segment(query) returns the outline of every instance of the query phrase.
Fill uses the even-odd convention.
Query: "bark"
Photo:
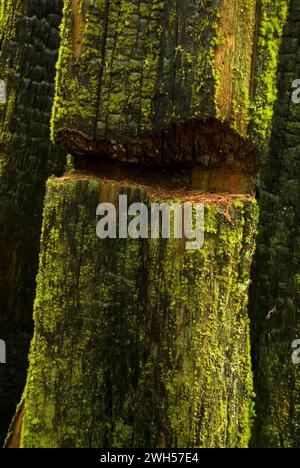
[[[256,47],[254,51],[253,66],[253,85],[249,126],[249,131],[251,136],[260,155],[260,161],[264,161],[267,155],[269,148],[271,132],[273,127],[273,110],[277,95],[277,90],[278,54],[282,39],[283,27],[286,21],[290,0],[259,0],[257,3],[257,28]]]
[[[259,164],[257,153],[265,152],[276,94],[277,55],[287,6],[286,1],[252,0],[241,5],[240,0],[174,2],[170,0],[151,2],[101,1],[96,5],[91,1],[65,0],[60,54],[56,82],[56,94],[51,133],[55,142],[72,152],[97,161],[108,158],[128,164],[140,163],[147,166],[196,171],[196,176],[192,178],[195,186],[202,190],[246,193],[252,191]],[[220,175],[220,166],[226,171]]]
[[[115,202],[120,193],[127,194],[129,202],[162,200],[167,196],[154,187],[140,188],[115,182],[105,182],[93,177],[75,174],[61,179],[50,178],[45,204],[39,275],[35,308],[35,331],[30,358],[30,365],[25,396],[25,415],[21,438],[22,447],[247,447],[252,413],[252,380],[249,344],[249,324],[247,312],[247,297],[250,264],[253,251],[257,217],[256,202],[250,197],[232,199],[214,206],[212,199],[206,207],[206,241],[203,249],[187,251],[179,240],[145,239],[99,239],[96,235],[96,208],[100,200]],[[230,222],[224,214],[229,208],[233,216]],[[201,201],[196,192],[187,199]]]
[[[52,123],[52,136],[55,142],[72,151],[77,171],[61,179],[50,178],[46,197],[35,312],[35,327],[24,404],[13,425],[8,444],[32,447],[246,447],[250,436],[253,402],[247,306],[250,264],[254,248],[257,217],[256,203],[251,196],[258,167],[258,152],[265,156],[276,93],[277,54],[287,7],[286,2],[228,0],[192,2],[89,1],[65,0]],[[189,252],[176,240],[99,240],[96,236],[96,208],[99,201],[115,201],[119,193],[126,193],[131,201],[187,199],[206,202],[206,241],[203,249]]]
[[[1,2],[0,17],[0,65],[0,78],[6,83],[7,103],[0,106],[0,298],[0,333],[7,346],[7,364],[0,367],[0,379],[1,383],[0,396],[1,401],[0,414],[0,441],[4,438],[16,406],[23,391],[27,362],[28,347],[32,334],[32,311],[35,289],[35,281],[38,265],[39,239],[46,179],[52,174],[62,174],[65,166],[63,153],[54,148],[49,139],[49,124],[54,88],[54,77],[59,41],[58,27],[61,20],[62,5],[60,1],[10,1],[6,0]]]
[[[116,159],[127,162],[142,162],[147,165],[169,167],[199,164],[204,167],[214,167],[223,162],[230,163],[238,154],[240,160],[248,162],[255,159],[253,152],[236,133],[246,137],[251,84],[251,69],[254,45],[256,0],[249,0],[242,8],[239,0],[215,2],[211,0],[200,2],[189,0],[181,2],[171,0],[157,1],[100,1],[97,5],[92,1],[65,0],[65,4],[60,55],[58,68],[55,105],[52,130],[54,139],[72,152]]]
[[[292,363],[292,342],[300,337],[300,327],[299,312],[300,298],[299,294],[300,254],[299,232],[300,222],[299,212],[300,148],[299,128],[300,124],[300,106],[292,102],[292,82],[300,77],[299,55],[300,51],[300,1],[293,0],[290,5],[289,17],[284,30],[280,56],[278,83],[279,94],[277,100],[270,155],[262,169],[262,186],[259,199],[261,213],[260,232],[256,257],[253,272],[253,285],[251,293],[251,315],[253,327],[253,350],[257,399],[257,417],[253,438],[253,446],[274,448],[300,447],[300,367]]]

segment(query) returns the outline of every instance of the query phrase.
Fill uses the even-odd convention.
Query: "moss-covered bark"
[[[119,193],[126,193],[132,201],[157,199],[162,195],[153,188],[138,188],[136,183],[124,185],[76,174],[60,179],[50,179],[46,199],[35,312],[35,331],[24,403],[14,424],[8,444],[32,447],[247,447],[253,410],[247,305],[250,265],[253,252],[257,217],[256,202],[242,195],[231,207],[236,217],[230,222],[207,194],[205,248],[188,253],[176,240],[99,240],[96,236],[96,207],[99,201],[115,201]],[[53,140],[74,153],[76,169],[104,170],[95,157],[119,160],[110,167],[125,170],[120,161],[143,173],[149,165],[159,170],[161,179],[168,178],[170,167],[178,179],[181,193],[186,169],[200,170],[188,173],[194,187],[215,190],[224,185],[231,192],[251,192],[257,168],[257,151],[249,141],[266,146],[276,93],[275,77],[281,34],[288,3],[281,0],[161,1],[65,0],[52,123]],[[0,237],[1,263],[11,267],[0,274],[2,318],[14,316],[11,326],[18,337],[28,330],[35,266],[29,259],[36,250],[44,181],[50,172],[60,172],[63,158],[48,141],[49,112],[53,90],[51,83],[58,44],[59,2],[28,1],[19,21],[13,20],[13,36],[1,33],[8,46],[3,46],[9,98],[4,119],[1,195],[3,200]],[[262,392],[259,397],[256,434],[273,433],[282,445],[294,445],[294,436],[280,434],[289,425],[296,428],[294,415],[299,409],[295,399],[289,408],[278,405],[287,390],[283,383],[282,391],[266,417]],[[265,366],[271,355],[259,344],[259,361]],[[296,49],[286,62],[296,62]],[[275,374],[267,374],[267,388]],[[21,227],[26,240],[19,244]],[[288,186],[282,188],[285,198],[290,192]],[[295,125],[292,141],[297,146]],[[277,232],[277,224],[272,224],[272,235]],[[273,418],[279,415],[279,422],[273,426]],[[293,49],[294,41],[283,42]],[[289,24],[297,23],[298,13]],[[293,411],[288,419],[286,409]]]
[[[2,0],[0,7],[0,41],[1,47],[10,37],[11,39],[14,37],[16,24],[17,19],[22,15],[23,9],[22,0]],[[0,51],[1,55],[2,55],[2,50]],[[3,70],[2,68],[1,72],[2,74]]]
[[[300,175],[300,105],[292,102],[292,82],[300,77],[300,0],[292,0],[288,20],[284,30],[283,42],[281,47],[278,84],[279,93],[276,108],[270,155],[262,170],[262,187],[260,193],[261,222],[257,253],[253,273],[253,284],[251,296],[251,315],[253,327],[253,350],[257,399],[257,418],[253,438],[253,445],[261,447],[300,447],[300,366],[292,363],[292,342],[300,337],[300,291],[299,287],[300,269],[300,239],[299,235],[300,221],[299,213]]]
[[[256,202],[251,199],[235,201],[231,206],[232,220],[228,221],[224,214],[226,207],[207,205],[205,211],[205,244],[202,250],[186,251],[179,240],[145,239],[99,239],[96,235],[96,207],[100,201],[117,202],[119,194],[128,194],[128,202],[160,199],[159,192],[153,191],[149,200],[148,190],[101,180],[91,177],[72,175],[66,178],[49,180],[45,206],[37,294],[35,305],[35,334],[32,345],[26,391],[25,416],[21,442],[21,447],[247,447],[252,413],[252,378],[249,349],[249,324],[247,312],[247,296],[250,264],[253,251],[257,217]]]
[[[15,47],[12,49],[10,54],[9,49],[16,39],[17,31],[17,24],[24,14],[24,4],[19,0],[12,1],[10,0],[5,0],[1,3],[0,10],[0,79],[4,88],[3,94],[9,97],[6,104],[3,100],[0,104],[0,176],[4,170],[6,162],[5,151],[4,147],[6,143],[10,141],[11,135],[8,129],[8,125],[11,118],[14,105],[15,94],[10,78],[11,72],[11,68],[13,65],[13,60],[17,60]]]
[[[56,83],[56,94],[52,125],[53,139],[71,152],[96,158],[109,158],[127,163],[141,163],[157,167],[199,167],[203,170],[226,168],[237,180],[257,173],[257,152],[265,153],[276,95],[276,76],[278,52],[287,8],[287,0],[251,0],[243,3],[239,0],[203,1],[178,1],[168,0],[151,2],[133,1],[93,1],[65,0],[62,38]],[[204,188],[210,191],[215,189],[213,182]],[[241,184],[236,191],[243,192],[245,184]]]
[[[196,2],[192,0],[116,1],[65,0],[62,40],[56,85],[56,94],[53,118],[53,138],[64,146],[78,153],[89,153],[138,162],[142,160],[155,165],[191,161],[205,163],[204,154],[219,155],[219,162],[223,155],[206,146],[199,128],[187,138],[180,124],[190,121],[202,122],[207,120],[211,131],[216,127],[214,134],[216,139],[222,122],[225,128],[232,127],[245,137],[247,133],[251,84],[251,69],[255,32],[256,0],[222,0],[218,2],[207,0]],[[175,139],[177,147],[171,146]],[[234,143],[231,154],[236,150]],[[229,138],[228,147],[233,144]]]
[[[32,309],[35,287],[35,279],[38,263],[39,239],[45,182],[51,174],[61,174],[64,169],[64,156],[49,142],[49,122],[53,95],[55,67],[59,42],[58,28],[61,20],[62,2],[55,0],[15,1],[1,1],[0,18],[0,78],[5,82],[7,94],[7,103],[0,106],[0,332],[7,345],[7,364],[0,367],[0,441],[4,437],[24,385],[28,347],[32,331]]]
[[[254,52],[253,67],[253,86],[250,115],[250,128],[251,138],[255,141],[255,145],[260,153],[261,159],[266,156],[272,128],[274,103],[276,102],[277,90],[278,53],[281,45],[283,29],[287,17],[288,7],[291,0],[259,0],[257,3],[257,28],[256,47]]]

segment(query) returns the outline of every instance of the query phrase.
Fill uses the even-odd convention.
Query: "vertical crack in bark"
[[[260,25],[262,9],[262,4],[261,0],[257,0],[256,5],[256,10],[255,17],[256,15],[255,28],[255,34],[253,46],[252,62],[251,67],[250,93],[250,98],[253,99],[255,94],[255,81],[256,65],[256,61],[258,49],[258,42]]]
[[[101,56],[101,62],[99,68],[99,75],[97,93],[96,112],[95,116],[94,133],[94,139],[96,139],[97,131],[97,127],[99,115],[101,104],[101,95],[102,79],[104,71],[106,60],[106,47],[108,28],[108,24],[110,4],[110,0],[105,0],[104,23],[104,30],[102,39]]]

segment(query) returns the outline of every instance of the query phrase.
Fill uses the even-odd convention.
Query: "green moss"
[[[89,2],[85,2],[84,7],[81,1],[73,0],[64,0],[63,20],[61,26],[61,43],[58,62],[57,63],[56,86],[51,129],[52,140],[55,141],[55,119],[62,123],[67,119],[71,128],[80,125],[80,131],[83,132],[88,129],[95,127],[95,123],[97,108],[99,77],[101,65],[99,62],[99,51],[96,46],[104,32],[103,26],[99,20],[104,15],[105,5],[105,0],[98,0],[94,2],[92,7],[93,15],[89,7]],[[78,9],[77,14],[81,16],[84,27],[83,34],[84,38],[83,51],[79,58],[75,55],[74,46],[73,30],[72,26],[73,22],[73,3],[76,3]],[[97,67],[93,66],[97,62]]]
[[[279,49],[281,44],[283,27],[285,23],[288,11],[289,1],[285,0],[280,0],[276,1],[270,0],[261,0],[259,11],[259,21],[258,40],[254,73],[254,93],[251,104],[251,114],[250,123],[252,136],[261,152],[265,151],[269,142],[272,126],[273,110],[277,95],[277,80],[278,58]]]
[[[0,40],[2,43],[2,47],[0,50],[0,79],[4,81],[6,86],[7,100],[6,104],[0,104],[0,174],[0,178],[4,170],[7,159],[6,154],[6,145],[10,142],[12,137],[9,125],[14,111],[15,103],[15,90],[12,86],[11,79],[11,68],[9,62],[9,57],[2,50],[3,46],[8,44],[15,39],[17,22],[23,14],[24,10],[21,0],[2,0],[0,7]]]
[[[18,16],[18,12],[20,11],[21,1],[19,0],[2,0],[0,7],[0,38],[4,38],[4,35],[10,39],[12,39],[14,33],[14,29],[12,26],[15,22]]]
[[[231,447],[247,447],[253,395],[249,343],[249,326],[247,314],[247,295],[250,263],[253,252],[257,220],[256,203],[252,200],[233,203],[233,223],[228,222],[220,210],[210,205],[206,206],[205,247],[198,251],[184,251],[179,240],[135,240],[131,239],[101,240],[96,237],[96,207],[100,201],[115,201],[120,193],[127,194],[130,202],[137,201],[151,202],[146,192],[142,189],[72,176],[61,180],[53,178],[49,180],[45,206],[36,302],[34,315],[35,332],[30,355],[30,365],[26,389],[26,413],[22,436],[22,447]]]

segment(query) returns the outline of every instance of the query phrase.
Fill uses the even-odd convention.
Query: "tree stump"
[[[179,239],[99,239],[96,234],[96,209],[100,201],[116,203],[120,194],[127,195],[128,203],[162,201],[173,204],[174,199],[152,187],[139,188],[123,183],[103,181],[91,176],[85,176],[74,173],[62,179],[50,179],[46,196],[35,314],[35,333],[30,356],[30,365],[25,396],[24,422],[20,447],[247,447],[253,402],[247,307],[250,263],[254,248],[257,216],[256,202],[252,198],[220,200],[217,196],[205,207],[205,243],[202,250],[186,250]],[[187,194],[188,201],[201,201],[199,193]],[[228,209],[233,219],[225,216]],[[178,200],[185,201],[183,192]]]

